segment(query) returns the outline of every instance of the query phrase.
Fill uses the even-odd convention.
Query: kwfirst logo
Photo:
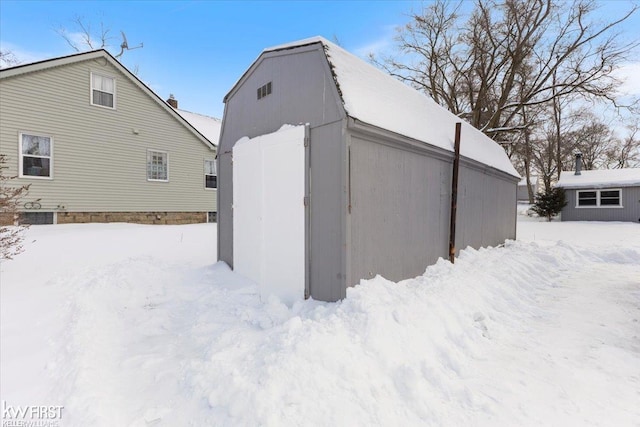
[[[43,406],[34,406],[30,405],[22,406],[13,406],[2,400],[2,427],[63,427],[61,422],[64,406],[55,405]]]

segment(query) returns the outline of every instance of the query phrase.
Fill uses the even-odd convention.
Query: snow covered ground
[[[64,406],[59,425],[136,426],[268,425],[387,426],[410,425],[570,425],[637,426],[640,419],[640,225],[629,223],[548,223],[520,215],[517,240],[498,248],[463,251],[455,266],[443,261],[427,269],[424,276],[394,284],[379,276],[350,290],[346,300],[332,304],[306,300],[289,308],[274,299],[261,303],[256,289],[221,264],[216,264],[216,225],[152,226],[124,224],[94,224],[34,226],[27,233],[26,253],[0,265],[1,396],[5,421],[8,409],[29,405]]]

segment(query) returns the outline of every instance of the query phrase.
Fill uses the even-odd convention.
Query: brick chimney
[[[178,109],[178,102],[175,98],[173,94],[170,94],[169,99],[166,100],[166,101],[169,105],[175,109]]]
[[[578,153],[575,154],[575,175],[581,175],[582,159],[582,154],[578,152]]]

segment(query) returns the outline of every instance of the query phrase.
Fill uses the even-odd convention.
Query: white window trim
[[[602,189],[584,189],[576,190],[576,203],[575,208],[580,209],[587,209],[591,208],[600,209],[616,209],[625,208],[622,204],[622,188],[604,188]],[[620,205],[601,205],[601,191],[618,191],[619,195]],[[579,192],[596,192],[596,205],[586,206],[579,206]]]
[[[52,136],[44,134],[37,132],[21,131],[18,136],[19,140],[18,141],[18,162],[19,178],[33,179],[40,180],[53,180],[54,174],[54,140]],[[25,175],[23,171],[23,156],[24,158],[22,147],[23,135],[28,135],[41,137],[45,137],[49,138],[50,142],[50,156],[48,157],[50,161],[50,174],[48,177],[42,176]],[[45,158],[45,156],[27,156],[30,157],[41,157]]]
[[[169,182],[170,177],[169,168],[169,154],[167,151],[151,149],[147,149],[145,161],[145,173],[148,182]],[[149,178],[149,163],[148,165],[149,159],[149,153],[161,153],[166,154],[167,174],[167,179],[155,179]]]
[[[89,88],[89,95],[90,105],[97,107],[104,108],[110,110],[116,110],[117,102],[117,82],[115,76],[111,75],[107,73],[90,71]],[[105,106],[106,105],[97,104],[93,102],[93,74],[103,77],[109,78],[113,80],[113,107]]]
[[[206,162],[209,161],[213,161],[216,166],[216,174],[210,176],[218,176],[217,173],[217,163],[215,159],[204,159],[203,164],[203,181],[204,189],[208,191],[216,191],[218,187],[214,188],[210,188],[206,186],[206,179],[207,175],[211,175],[206,173]]]

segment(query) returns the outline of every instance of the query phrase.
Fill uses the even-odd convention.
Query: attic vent
[[[272,93],[272,82],[270,82],[266,84],[257,89],[257,98],[258,100],[263,98]]]

